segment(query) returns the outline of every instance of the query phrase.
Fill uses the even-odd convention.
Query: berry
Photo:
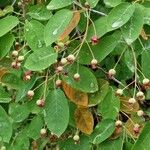
[[[68,62],[73,62],[75,60],[75,56],[72,54],[70,54],[70,56],[69,54],[67,58]]]
[[[75,73],[77,74],[74,74],[74,80],[79,81],[80,77],[79,73]]]
[[[108,73],[110,77],[115,75],[116,73],[115,69],[110,69]]]
[[[42,107],[45,105],[45,100],[43,99],[38,100],[36,102],[37,106]]]
[[[150,83],[150,80],[146,78],[145,79],[144,78],[142,82],[145,86],[146,85]]]
[[[118,127],[122,126],[122,121],[121,120],[117,120],[115,123],[115,126]]]
[[[19,56],[17,60],[19,61],[23,61],[24,60],[24,56]]]
[[[62,66],[58,66],[56,69],[56,73],[58,74],[62,72],[63,71],[63,67]]]
[[[13,55],[14,57],[18,56],[18,51],[14,50],[12,53],[12,57]]]
[[[75,134],[77,135],[74,135],[73,140],[75,141],[79,141],[80,139],[79,135]]]
[[[62,82],[59,78],[58,81],[57,79],[55,83],[57,87],[60,87],[62,83]]]
[[[45,136],[47,132],[45,128],[43,128],[40,130],[40,134],[43,136]]]
[[[144,114],[143,110],[139,110],[138,112],[137,110],[137,115],[140,117],[144,115]]]
[[[97,36],[93,36],[91,39],[92,45],[96,45],[97,44],[99,40]]]
[[[17,62],[12,62],[11,64],[12,68],[16,68],[17,66]]]
[[[91,65],[97,65],[98,63],[97,59],[93,59],[91,62]]]
[[[67,59],[66,58],[62,58],[61,60],[61,64],[64,65],[67,63]]]
[[[140,91],[135,95],[138,97],[143,97],[144,95],[145,94],[141,91]]]
[[[135,133],[139,133],[140,129],[140,125],[139,124],[135,124],[133,128],[133,130]]]
[[[128,100],[129,104],[135,104],[136,102],[135,98],[131,98]]]
[[[21,7],[22,6],[22,2],[18,2],[18,7]]]
[[[116,94],[120,96],[123,95],[123,90],[121,89],[117,89]]]
[[[34,95],[34,91],[30,90],[27,92],[27,94],[31,99]]]
[[[19,62],[17,62],[17,68],[20,68],[21,67],[21,63]]]
[[[26,81],[31,79],[31,76],[29,75],[25,75],[24,78],[25,82]]]

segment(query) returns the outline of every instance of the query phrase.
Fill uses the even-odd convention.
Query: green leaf
[[[100,0],[87,0],[85,1],[89,3],[87,4],[89,4],[91,8],[94,8],[97,4],[99,1]]]
[[[9,33],[1,37],[0,38],[0,59],[2,59],[6,54],[7,56],[7,54],[10,50],[11,46],[12,48],[13,43],[15,40],[14,36],[11,34]]]
[[[50,47],[45,47],[41,49],[32,53],[27,59],[24,66],[26,67],[24,68],[26,68],[33,71],[38,71],[43,70],[47,68],[54,63],[57,58],[57,53],[54,53],[54,49]]]
[[[133,150],[142,150],[140,149],[145,150],[149,150],[150,146],[150,123],[149,122],[147,123],[146,124],[143,130],[142,131],[142,132],[134,145],[132,149]]]
[[[105,5],[109,7],[115,7],[121,3],[123,1],[121,0],[104,0]]]
[[[78,65],[74,64],[69,67],[67,67],[68,71],[67,69],[68,73],[69,71],[68,76],[62,76],[62,78],[67,84],[76,89],[83,92],[89,93],[93,93],[97,91],[98,91],[98,84],[96,78],[92,72],[87,68],[82,66],[79,66],[79,70],[78,72],[80,75],[80,79],[79,81],[75,81],[73,78],[74,75],[77,71],[77,66]]]
[[[70,138],[64,141],[59,142],[59,144],[60,150],[90,150],[90,147],[89,138],[85,136],[81,135],[80,137],[80,141],[77,145],[72,138]]]
[[[36,5],[33,6],[29,8],[29,12],[26,14],[29,15],[31,18],[42,21],[48,20],[52,17],[52,13],[47,10],[44,6]]]
[[[1,137],[3,141],[8,143],[12,135],[12,125],[8,116],[6,112],[5,111],[1,105],[0,108],[0,137]]]
[[[110,86],[109,91],[103,100],[100,104],[99,110],[102,115],[103,118],[106,119],[115,119],[119,112],[120,108],[120,103],[119,99],[113,94],[115,93],[111,87]]]
[[[0,26],[1,28],[0,33],[0,37],[4,35],[8,32],[12,30],[19,22],[18,18],[14,16],[8,16],[2,19],[0,19]]]
[[[120,137],[114,140],[108,140],[103,142],[99,145],[97,150],[122,150],[123,148],[123,141],[122,137]]]
[[[11,144],[10,148],[11,146],[10,150],[20,150],[20,148],[23,150],[29,150],[30,142],[29,143],[29,138],[27,137],[25,132],[20,132],[16,137],[14,140],[16,140]]]
[[[150,52],[148,50],[146,51],[147,50],[143,51],[142,56],[142,63],[141,61],[142,69],[142,73],[148,78],[150,78],[150,65],[147,64],[149,64],[150,56]]]
[[[44,37],[46,45],[46,46],[50,45],[57,40],[59,36],[63,33],[66,28],[71,20],[73,16],[73,12],[69,11],[71,10],[64,9],[59,11],[56,14],[51,17],[46,26],[44,32]]]
[[[22,105],[15,103],[11,103],[9,106],[9,114],[11,118],[12,118],[14,122],[20,122],[26,119],[28,116],[30,112],[26,104],[22,104]]]
[[[4,88],[0,87],[0,103],[9,103],[11,100],[10,94],[5,91]]]
[[[45,121],[47,124],[49,130],[59,137],[62,135],[62,134],[66,129],[68,125],[69,121],[69,108],[67,100],[64,94],[60,89],[55,89],[57,90],[50,91],[46,99],[45,111],[46,115],[45,117]]]
[[[95,21],[94,20],[94,25],[92,23],[89,27],[87,36],[87,40],[90,41],[93,35],[94,36],[96,34],[96,35],[99,39],[101,37],[108,32],[107,25],[107,17],[100,17],[100,18]],[[93,26],[95,26],[96,31],[97,32],[95,34],[94,28]]]
[[[110,11],[110,12],[107,18],[108,23],[108,27],[110,30],[114,30],[121,27],[123,25],[129,20],[133,13],[135,9],[135,6],[129,3],[125,2],[126,3],[122,3],[118,5]]]
[[[129,45],[135,41],[139,36],[141,32],[143,25],[144,21],[143,23],[143,13],[140,5],[137,4],[134,12],[131,18],[130,19],[121,29],[123,36],[128,45]]]
[[[28,44],[33,51],[35,51],[41,48],[45,45],[44,40],[44,25],[38,21],[34,20],[29,21],[31,22],[27,21],[26,20],[25,29],[25,37],[27,41]]]
[[[104,119],[106,120],[102,120],[96,127],[94,131],[91,136],[91,142],[94,144],[99,144],[101,143],[111,136],[115,129],[115,124],[113,120],[109,119]]]
[[[4,75],[3,76],[1,79],[1,82],[5,84],[7,86],[12,89],[19,89],[21,86],[22,88],[23,82],[19,77],[12,73],[7,73]]]
[[[72,4],[73,0],[59,0],[59,3],[58,0],[51,0],[49,4],[47,6],[48,11],[49,10],[53,10],[62,8]]]
[[[35,140],[37,140],[40,136],[40,131],[42,128],[44,124],[44,121],[42,117],[38,115],[39,116],[35,116],[32,120],[31,122],[27,128],[27,136]]]

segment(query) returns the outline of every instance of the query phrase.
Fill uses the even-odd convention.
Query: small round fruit
[[[118,127],[122,126],[122,121],[121,120],[117,120],[115,123],[115,126]]]
[[[21,67],[21,63],[19,62],[17,62],[17,68],[20,68]]]
[[[92,35],[91,41],[93,45],[96,45],[97,44],[99,40],[97,36],[95,34],[93,37]]]
[[[64,65],[67,63],[67,59],[66,58],[62,58],[61,60],[61,64]]]
[[[16,57],[17,55],[18,57],[18,51],[14,50],[13,52],[12,50],[12,56]]]
[[[45,101],[42,99],[36,101],[37,106],[42,107],[45,105]]]
[[[142,82],[145,86],[146,85],[150,83],[150,80],[146,78],[145,79],[144,78]]]
[[[19,56],[17,60],[19,61],[23,61],[24,60],[24,56]]]
[[[30,75],[26,75],[24,78],[26,81],[31,79],[31,76]]]
[[[17,62],[12,62],[11,64],[12,68],[16,68],[17,66]]]
[[[136,102],[135,98],[131,98],[128,100],[129,104],[135,104]]]
[[[18,7],[21,7],[22,6],[22,2],[18,2]]]
[[[79,81],[80,77],[79,73],[75,73],[77,74],[74,74],[74,80]]]
[[[135,124],[133,128],[133,130],[136,134],[139,133],[140,129],[140,125],[139,124]]]
[[[123,95],[123,90],[121,89],[117,89],[116,94],[120,96]]]
[[[63,67],[62,66],[58,66],[56,69],[56,73],[61,73],[63,71]]]
[[[59,78],[58,81],[57,79],[55,83],[57,87],[60,87],[62,84],[62,82]]]
[[[137,113],[138,116],[140,117],[144,115],[144,114],[143,110],[138,110]]]
[[[45,136],[47,132],[48,131],[44,128],[43,127],[40,131],[40,134],[43,136]]]
[[[97,65],[98,63],[97,59],[93,59],[91,62],[91,65]]]
[[[79,134],[78,136],[77,134],[73,136],[73,140],[75,141],[79,141],[80,139]]]
[[[138,97],[143,97],[144,95],[145,94],[141,91],[140,91],[135,95]]]
[[[70,54],[70,56],[69,54],[67,58],[68,62],[73,62],[75,60],[75,56],[72,54]]]
[[[27,93],[27,94],[29,97],[33,97],[34,95],[34,91],[33,90],[29,90]]]
[[[111,76],[114,76],[116,74],[116,70],[114,69],[110,69],[108,73],[110,77]]]

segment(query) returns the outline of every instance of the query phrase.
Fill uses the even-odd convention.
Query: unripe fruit
[[[12,62],[11,65],[14,69],[15,68],[17,67],[17,62]]]
[[[128,100],[129,104],[135,104],[136,102],[135,98],[131,98]]]
[[[17,68],[20,68],[21,67],[21,63],[19,62],[17,62]]]
[[[146,78],[145,79],[144,78],[142,82],[145,86],[146,85],[150,83],[150,80]]]
[[[18,56],[18,51],[14,51],[16,50],[12,51],[12,56],[14,56],[14,57]]]
[[[116,94],[120,96],[123,95],[123,90],[121,89],[117,89]]]
[[[139,110],[138,112],[137,110],[137,115],[140,117],[144,115],[144,114],[143,110]]]
[[[141,91],[140,91],[135,95],[138,97],[143,97],[144,95],[145,94]]]
[[[96,45],[97,44],[99,40],[97,36],[96,35],[91,38],[92,45]]]
[[[110,77],[115,75],[116,73],[115,69],[110,69],[108,73]]]
[[[67,63],[67,59],[66,58],[62,58],[61,60],[61,64],[64,65]]]
[[[60,87],[62,83],[62,82],[59,78],[58,81],[57,79],[55,83],[57,87]]]
[[[93,59],[91,62],[91,65],[97,65],[98,63],[97,59]]]
[[[41,99],[36,101],[37,106],[42,107],[45,105],[45,100]]]
[[[122,126],[122,121],[121,120],[117,120],[115,123],[115,126],[118,127]]]
[[[74,135],[73,140],[75,141],[79,141],[80,139],[79,135],[75,134],[77,135]]]
[[[19,61],[23,61],[24,60],[24,56],[19,56],[17,60]]]
[[[62,66],[58,66],[56,69],[56,73],[58,74],[62,72],[63,71],[63,67]]]
[[[29,90],[27,93],[27,94],[29,97],[33,97],[34,95],[34,91],[33,90]]]
[[[45,136],[47,132],[48,131],[44,128],[43,127],[40,131],[41,136]]]
[[[72,54],[70,54],[70,56],[69,54],[67,58],[68,62],[73,62],[75,60],[75,56]]]
[[[77,74],[74,74],[74,80],[79,81],[80,77],[79,73],[75,73]]]
[[[24,78],[25,81],[26,79],[26,81],[31,79],[31,76],[30,75],[26,75]]]
[[[135,124],[133,128],[133,130],[136,134],[139,133],[140,129],[140,125],[139,124]]]

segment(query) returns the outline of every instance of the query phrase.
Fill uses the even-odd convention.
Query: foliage
[[[150,150],[150,123],[148,122],[150,118],[150,110],[149,106],[150,94],[150,23],[150,0],[142,0],[20,0],[1,0],[0,3],[0,150],[27,150],[31,149],[36,150],[50,149],[73,150]]]

